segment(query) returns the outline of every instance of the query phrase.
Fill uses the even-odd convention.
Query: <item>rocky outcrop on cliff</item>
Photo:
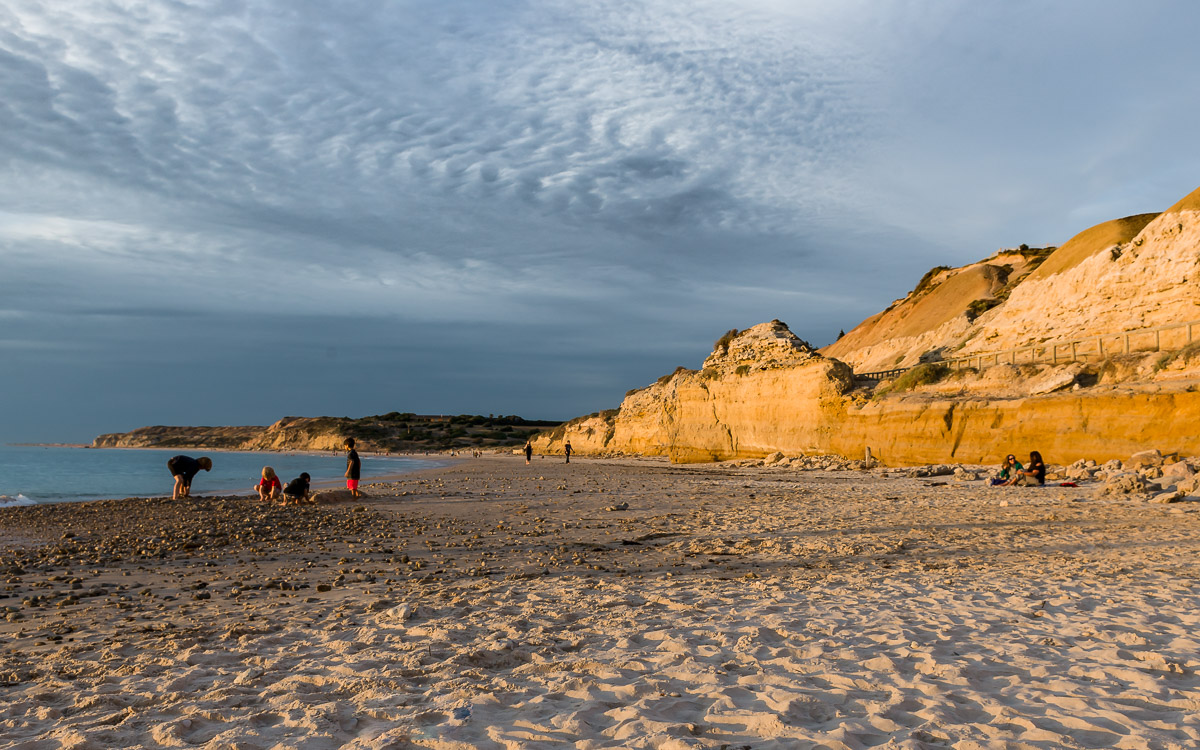
[[[699,371],[680,369],[645,388],[629,392],[617,412],[597,414],[574,421],[535,439],[535,451],[561,453],[563,442],[570,441],[575,451],[594,454],[617,453],[669,456],[673,461],[688,462],[761,457],[778,450],[820,451],[820,434],[829,421],[825,411],[842,409],[842,395],[852,387],[851,371],[844,363],[821,356],[777,320],[723,336]]]

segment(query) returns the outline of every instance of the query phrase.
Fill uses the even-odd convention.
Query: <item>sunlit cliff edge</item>
[[[911,293],[817,352],[777,320],[724,336],[699,370],[681,369],[644,388],[629,392],[618,409],[577,419],[535,438],[535,450],[556,454],[568,440],[576,453],[661,455],[680,462],[828,453],[861,458],[868,447],[876,459],[890,465],[936,462],[994,462],[1004,452],[1039,450],[1052,462],[1126,457],[1146,447],[1200,456],[1200,344],[1191,343],[1200,330],[1178,325],[1200,319],[1200,193],[1198,189],[1165,211],[1122,218],[1089,228],[1058,247],[1009,249],[963,268],[933,268]],[[855,380],[854,374],[921,365],[907,374],[880,382]],[[1049,362],[1032,364],[1013,351],[1033,345],[1053,354]],[[974,355],[976,361],[938,364]]]

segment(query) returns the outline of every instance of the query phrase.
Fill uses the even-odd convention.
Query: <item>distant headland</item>
[[[558,421],[528,420],[518,416],[436,415],[392,412],[387,414],[353,419],[345,417],[286,417],[269,426],[147,426],[129,432],[99,435],[91,444],[96,448],[139,448],[265,451],[338,451],[346,438],[355,438],[360,450],[384,452],[441,452],[459,450],[508,448],[523,445],[532,434],[560,425]]]

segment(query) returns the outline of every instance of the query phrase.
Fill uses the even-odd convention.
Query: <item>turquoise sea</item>
[[[310,473],[315,488],[326,486],[344,486],[345,456],[339,453],[314,455],[273,453],[207,452],[193,449],[135,450],[0,445],[0,506],[36,504],[99,499],[171,495],[173,480],[166,466],[166,461],[174,455],[211,456],[214,465],[210,472],[201,471],[193,481],[192,495],[248,494],[259,480],[263,466],[272,466],[285,484],[302,472]],[[445,465],[447,460],[404,457],[379,457],[362,453],[362,478],[365,483],[373,477],[405,473]]]

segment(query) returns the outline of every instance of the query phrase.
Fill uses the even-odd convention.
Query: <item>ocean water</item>
[[[345,454],[306,455],[273,453],[213,452],[195,450],[134,450],[0,445],[0,506],[132,497],[170,496],[174,482],[166,466],[167,459],[182,453],[196,457],[207,454],[214,461],[211,472],[200,471],[193,481],[192,495],[248,494],[260,479],[262,466],[272,466],[285,484],[303,472],[309,472],[315,488],[344,485]],[[445,460],[404,457],[378,457],[362,454],[362,476],[364,483],[374,477],[411,472],[443,465]]]

